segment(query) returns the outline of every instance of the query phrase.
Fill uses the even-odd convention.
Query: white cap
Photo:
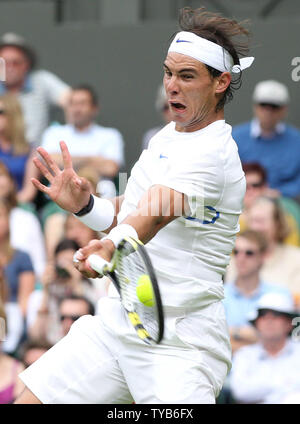
[[[277,81],[273,80],[269,80],[265,81],[260,81],[255,87],[253,95],[253,102],[257,104],[260,103],[267,103],[274,104],[282,106],[288,104],[290,99],[289,94],[287,87],[283,84]]]
[[[273,311],[279,312],[293,316],[295,313],[293,297],[282,293],[272,292],[273,293],[268,293],[262,296],[259,300],[257,304],[256,310],[252,311],[248,316],[248,320],[253,323],[257,319],[259,315],[259,311],[263,309],[267,309]]]

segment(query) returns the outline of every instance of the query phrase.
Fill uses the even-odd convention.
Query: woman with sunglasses
[[[25,138],[25,129],[22,110],[20,104],[15,96],[11,94],[0,95],[0,161],[6,166],[13,177],[16,184],[18,193],[17,196],[19,202],[24,203],[31,202],[36,194],[36,190],[31,181],[32,176],[38,178],[38,173],[35,168],[31,159],[33,154],[31,151],[30,146]]]

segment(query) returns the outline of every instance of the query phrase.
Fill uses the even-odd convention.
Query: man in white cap
[[[10,93],[17,95],[22,106],[26,128],[26,139],[34,146],[40,146],[42,134],[49,124],[49,112],[51,106],[65,107],[69,99],[70,89],[68,85],[53,73],[46,70],[39,70],[35,69],[37,60],[36,54],[23,37],[17,34],[9,32],[4,34],[0,39],[0,57],[4,59],[6,67],[5,81],[0,82],[0,94]]]
[[[248,31],[235,21],[200,10],[183,9],[180,21],[182,31],[175,35],[164,63],[164,84],[173,121],[154,136],[133,168],[123,197],[111,201],[92,197],[87,182],[75,174],[66,145],[61,143],[65,169],[60,170],[43,148],[37,149],[49,166],[50,171],[36,158],[35,163],[51,184],[47,187],[34,180],[35,186],[46,193],[62,207],[75,214],[84,222],[96,230],[109,232],[107,237],[93,242],[78,251],[76,267],[90,277],[98,276],[89,266],[88,256],[93,253],[110,260],[119,241],[128,236],[140,239],[146,246],[158,278],[165,315],[165,332],[162,343],[149,347],[135,335],[135,330],[129,324],[119,299],[106,297],[99,304],[99,316],[80,318],[63,339],[20,376],[27,387],[16,403],[132,403],[214,403],[231,365],[231,351],[223,303],[223,278],[239,227],[238,220],[245,191],[245,180],[235,142],[231,136],[231,127],[224,121],[224,103],[232,96],[231,83],[233,75],[250,66],[254,58],[238,58],[246,49],[240,50],[233,39],[236,34],[247,35]],[[159,211],[153,215],[148,211]]]
[[[253,95],[254,111],[254,119],[250,122],[244,123],[234,127],[232,134],[238,146],[240,158],[243,163],[253,162],[257,162],[264,167],[267,173],[270,188],[278,190],[283,196],[295,198],[300,194],[300,131],[296,128],[283,122],[286,117],[290,98],[287,87],[283,84],[274,80],[266,80],[258,83],[255,87]]]
[[[259,343],[240,348],[234,356],[233,365],[230,377],[230,386],[234,399],[241,403],[282,403],[289,393],[300,391],[300,369],[299,365],[300,351],[300,343],[296,336],[289,338],[293,328],[292,319],[296,316],[292,297],[277,293],[268,293],[261,298],[255,311],[249,315],[249,321],[256,327]]]

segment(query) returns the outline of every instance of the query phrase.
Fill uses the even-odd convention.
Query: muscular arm
[[[146,243],[152,239],[157,233],[161,229],[178,217],[183,215],[184,211],[188,207],[183,194],[165,186],[159,185],[155,185],[150,188],[141,199],[136,210],[126,217],[122,223],[131,225],[137,232],[139,239],[144,243]]]
[[[132,226],[136,231],[139,239],[144,243],[149,242],[157,233],[161,229],[167,225],[178,217],[183,215],[189,208],[185,196],[181,193],[162,185],[155,185],[148,190],[141,199],[136,209],[123,220],[121,224],[127,224]],[[109,239],[97,241],[91,241],[89,245],[80,249],[77,253],[77,259],[80,261],[74,265],[79,271],[92,278],[97,277],[97,273],[91,269],[87,260],[88,256],[93,253],[98,254],[109,262],[115,249],[114,243]],[[108,232],[117,223],[114,221],[113,225],[105,231]]]

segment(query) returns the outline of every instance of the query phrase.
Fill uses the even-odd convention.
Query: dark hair
[[[242,26],[246,23],[246,21],[239,23],[235,20],[223,17],[218,14],[206,11],[202,8],[194,9],[187,7],[180,10],[179,23],[181,30],[188,31],[217,44],[224,48],[232,57],[235,64],[240,64],[239,57],[247,55],[249,48],[249,38],[250,34],[248,30]],[[241,78],[242,72],[240,72],[234,80],[232,80],[216,107],[216,111],[221,110],[226,103],[233,99],[233,91],[241,87]],[[207,65],[206,66],[212,78],[216,78],[222,74],[222,72]],[[246,36],[246,41],[236,40],[236,37],[242,37]]]
[[[54,252],[55,254],[55,256],[60,252],[62,251],[71,249],[76,251],[80,249],[80,247],[76,241],[75,240],[67,239],[62,239],[57,245]]]
[[[91,100],[91,101],[94,106],[98,106],[99,105],[99,101],[98,96],[95,90],[91,85],[87,84],[79,84],[79,85],[72,87],[72,91],[85,91],[89,93]]]
[[[249,162],[247,163],[243,163],[242,166],[243,170],[245,174],[250,173],[256,173],[260,175],[262,183],[265,184],[267,183],[267,174],[265,168],[258,163],[256,162]]]
[[[93,315],[95,315],[95,308],[93,304],[89,299],[84,296],[82,296],[74,294],[70,294],[70,295],[65,296],[59,300],[59,307],[61,306],[62,302],[64,302],[66,300],[76,300],[83,301],[87,304],[88,308],[88,314]]]

